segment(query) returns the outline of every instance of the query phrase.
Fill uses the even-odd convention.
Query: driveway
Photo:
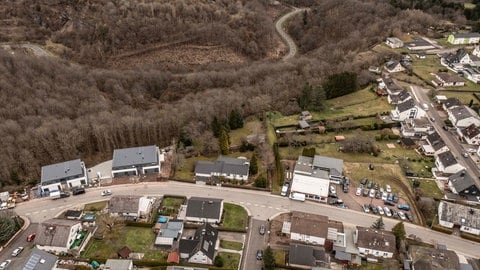
[[[256,260],[256,254],[258,250],[264,250],[266,247],[267,240],[269,232],[267,231],[264,235],[260,235],[259,231],[261,225],[265,225],[268,229],[267,223],[263,220],[254,219],[252,218],[250,223],[250,227],[247,236],[247,243],[244,250],[244,255],[241,269],[247,269],[258,270],[263,269],[263,260]]]

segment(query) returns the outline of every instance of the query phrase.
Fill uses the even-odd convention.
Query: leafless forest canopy
[[[286,113],[299,112],[296,100],[305,82],[320,83],[325,76],[344,71],[358,72],[360,84],[365,84],[373,78],[364,69],[385,59],[385,55],[358,57],[358,53],[395,32],[422,31],[428,26],[435,24],[434,18],[419,11],[398,11],[382,0],[324,0],[316,2],[312,9],[291,21],[288,28],[305,54],[288,63],[261,60],[271,47],[273,19],[267,16],[268,6],[261,0],[235,1],[224,0],[210,1],[187,0],[181,1],[164,1],[36,0],[12,1],[1,1],[1,12],[18,19],[16,27],[24,30],[22,35],[2,34],[3,41],[33,41],[42,43],[48,38],[66,46],[64,60],[0,53],[0,149],[0,178],[3,185],[36,182],[42,165],[80,157],[87,161],[87,165],[110,158],[114,148],[149,144],[168,145],[182,130],[189,133],[205,155],[218,148],[208,127],[213,117],[224,117],[235,107],[245,116],[260,115],[267,110],[276,110]],[[235,66],[209,66],[198,72],[178,74],[151,66],[130,70],[110,70],[101,67],[101,62],[120,51],[130,50],[158,42],[174,42],[191,38],[193,43],[214,43],[232,47],[251,58],[249,63]]]

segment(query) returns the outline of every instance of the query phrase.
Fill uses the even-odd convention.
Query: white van
[[[427,103],[423,103],[422,106],[425,111],[428,111],[429,109],[429,107]]]
[[[305,201],[305,194],[299,193],[292,193],[290,198],[293,200],[301,201]]]

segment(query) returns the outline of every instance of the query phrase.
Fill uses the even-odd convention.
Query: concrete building
[[[88,181],[84,163],[79,159],[48,165],[41,168],[41,186],[42,192],[49,193],[52,191],[61,190],[67,190],[76,187],[87,185]]]
[[[26,262],[24,263],[23,268],[19,268],[21,269],[26,270],[57,270],[58,262],[58,257],[49,253],[34,247],[31,252]]]
[[[443,174],[453,174],[466,169],[461,165],[460,165],[454,156],[450,151],[446,151],[435,155],[435,163],[437,171]]]
[[[391,47],[389,48],[394,48],[394,49],[403,47],[404,44],[403,41],[398,38],[394,37],[388,37],[385,42],[387,46]]]
[[[115,149],[113,154],[112,167],[112,177],[116,177],[135,176],[146,174],[159,173],[161,169],[161,161],[163,161],[163,155],[161,155],[158,147],[154,145],[149,146],[137,147],[119,149]]]
[[[472,177],[469,173],[464,170],[463,170],[451,175],[448,179],[448,185],[450,190],[454,193],[463,196],[476,196],[480,195],[480,191],[478,187],[476,185]]]
[[[477,113],[470,108],[470,107],[464,105],[462,106],[455,107],[447,111],[449,120],[450,120],[453,125],[457,128],[465,128],[473,124],[476,126],[480,126],[480,118]]]

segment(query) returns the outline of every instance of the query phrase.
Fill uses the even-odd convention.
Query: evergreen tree
[[[311,85],[307,83],[306,83],[302,90],[302,94],[301,95],[298,99],[297,102],[299,106],[302,110],[304,110],[308,109],[309,106],[311,101],[312,96],[312,92],[313,90]]]
[[[12,237],[15,232],[15,223],[13,219],[9,216],[5,216],[0,216],[0,241],[1,243],[5,243],[7,241]]]
[[[311,109],[315,111],[321,111],[325,108],[326,94],[324,88],[321,86],[317,86],[313,91],[313,96],[309,110],[310,109]]]
[[[222,257],[218,255],[214,258],[214,265],[217,267],[223,267],[224,263],[224,261],[223,257]]]
[[[266,188],[267,186],[267,180],[265,176],[263,175],[259,175],[261,176],[258,176],[255,180],[253,184],[253,186],[260,188]]]
[[[385,226],[384,221],[383,223],[383,218],[381,217],[375,221],[372,225],[371,228],[375,229],[379,229],[383,230]]]
[[[180,135],[179,142],[180,143],[185,147],[190,146],[192,145],[192,141],[189,134],[185,131],[183,129]]]
[[[273,252],[270,247],[269,245],[265,250],[264,253],[263,262],[264,260],[264,266],[265,270],[274,270],[275,268],[275,260]]]
[[[241,113],[237,110],[235,109],[231,111],[229,117],[229,123],[228,123],[232,131],[236,129],[241,128],[244,126],[243,117]]]
[[[324,89],[326,94],[326,98],[329,99],[345,95],[357,91],[359,87],[357,76],[357,74],[353,72],[341,72],[343,73],[334,74],[328,77],[326,81],[322,85]]]
[[[222,155],[228,155],[229,153],[230,144],[230,140],[228,132],[226,128],[222,127],[220,131],[219,140],[219,145],[221,152]]]
[[[405,239],[406,233],[403,222],[399,222],[392,228],[392,232],[395,236],[396,240],[397,249],[399,248],[401,244],[400,243]]]
[[[252,175],[253,175],[257,174],[258,170],[258,165],[257,156],[256,152],[254,152],[250,161],[249,173]]]
[[[213,134],[216,138],[219,138],[221,132],[222,126],[222,125],[216,116],[215,116],[212,121],[211,125],[211,129]]]

